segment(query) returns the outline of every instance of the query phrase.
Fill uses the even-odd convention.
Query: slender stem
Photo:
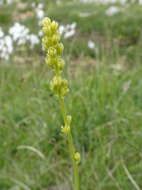
[[[75,149],[74,145],[71,130],[70,132],[67,136],[67,138],[69,149],[70,156],[72,161],[73,171],[73,186],[74,190],[78,190],[80,189],[79,186],[80,185],[79,182],[79,174],[78,165],[75,160],[74,157],[75,153]],[[59,98],[61,110],[64,122],[65,125],[66,123],[67,114],[65,105],[64,98],[61,97]]]
[[[78,165],[75,160],[74,158],[75,150],[74,146],[71,131],[68,136],[68,141],[70,154],[72,161],[73,168],[74,182],[74,188],[75,190],[79,190],[79,176]]]
[[[62,115],[64,122],[65,123],[66,123],[66,119],[67,113],[64,101],[64,98],[60,97],[59,98],[60,106],[62,114]]]

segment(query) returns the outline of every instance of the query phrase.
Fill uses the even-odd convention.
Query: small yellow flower
[[[44,26],[48,26],[51,22],[50,18],[46,17],[42,20],[42,25]]]
[[[65,63],[65,61],[63,59],[59,58],[58,57],[57,66],[57,70],[61,70],[62,71],[64,67]]]
[[[50,84],[51,86],[51,90],[57,95],[61,97],[63,97],[67,94],[69,90],[68,85],[68,81],[66,79],[62,79],[61,76],[55,76],[52,80]]]
[[[51,29],[53,33],[54,32],[58,30],[58,23],[54,21],[52,21],[51,25]]]
[[[58,55],[61,56],[63,52],[64,48],[63,44],[62,43],[58,43],[55,48],[56,48]]]
[[[77,164],[79,164],[81,159],[80,153],[78,152],[77,151],[74,155],[74,158]]]
[[[61,132],[67,135],[68,134],[70,133],[70,126],[68,125],[64,125],[66,126],[61,126]]]
[[[51,36],[52,35],[52,31],[50,26],[44,26],[42,29],[43,33],[48,36]]]
[[[52,41],[52,45],[55,45],[59,43],[60,39],[60,35],[56,34],[54,36],[53,34],[51,41]]]
[[[50,47],[48,50],[48,55],[52,57],[56,57],[57,53],[56,49],[54,47]]]

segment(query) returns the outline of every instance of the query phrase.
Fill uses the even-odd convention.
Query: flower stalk
[[[61,125],[61,131],[65,136],[68,143],[68,147],[72,164],[73,170],[73,189],[76,190],[80,190],[79,177],[79,171],[78,166],[80,162],[80,156],[79,152],[77,152],[75,147],[74,144],[71,129],[71,122],[72,118],[67,112],[65,104],[65,97],[66,95],[69,91],[68,82],[67,80],[62,78],[62,73],[65,63],[65,62],[62,58],[62,56],[64,48],[63,44],[60,41],[60,35],[58,26],[58,22],[52,21],[47,17],[43,19],[42,24],[42,30],[44,35],[42,39],[43,50],[44,49],[46,53],[45,63],[53,70],[53,71],[55,75],[54,76],[50,83],[50,86],[52,91],[57,97],[59,101],[61,113],[62,113],[63,121],[64,123],[62,127]]]

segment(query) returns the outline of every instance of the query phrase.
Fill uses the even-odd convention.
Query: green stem
[[[74,157],[75,153],[75,149],[74,146],[71,131],[68,136],[68,141],[70,154],[72,161],[73,169],[74,183],[74,188],[75,190],[79,190],[79,176],[78,165],[75,160]]]
[[[75,149],[74,145],[71,130],[70,132],[67,136],[67,139],[69,148],[70,156],[72,161],[73,171],[73,184],[74,190],[78,190],[80,189],[79,186],[80,185],[79,182],[79,174],[78,165],[75,160],[74,157],[75,153]],[[61,110],[64,122],[65,125],[66,123],[67,114],[65,105],[64,98],[61,97],[59,98]]]

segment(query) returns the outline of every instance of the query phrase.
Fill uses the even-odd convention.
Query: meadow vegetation
[[[70,86],[70,92],[66,98],[67,108],[72,116],[73,135],[75,140],[75,145],[81,154],[80,172],[81,184],[81,190],[138,190],[142,189],[142,153],[141,149],[142,145],[142,76],[142,55],[141,51],[142,45],[142,5],[135,3],[122,5],[118,3],[102,5],[93,3],[85,4],[76,1],[57,4],[52,2],[41,1],[44,5],[45,16],[48,16],[56,20],[62,25],[76,23],[76,34],[70,38],[62,39],[65,47],[64,58],[67,64],[63,73],[64,77],[68,79]],[[71,190],[71,185],[72,181],[71,176],[72,171],[65,140],[60,130],[62,119],[57,103],[50,90],[49,83],[51,78],[51,74],[44,62],[44,53],[39,42],[35,47],[31,49],[28,44],[19,46],[15,46],[13,53],[8,60],[0,59],[0,190]],[[0,5],[0,26],[6,34],[15,21],[19,22],[29,28],[32,33],[38,33],[40,27],[31,5],[32,1],[21,1],[21,3],[16,3]],[[105,13],[107,9],[112,6],[117,6],[121,11],[111,16]],[[88,47],[89,40],[95,44],[93,48]]]

